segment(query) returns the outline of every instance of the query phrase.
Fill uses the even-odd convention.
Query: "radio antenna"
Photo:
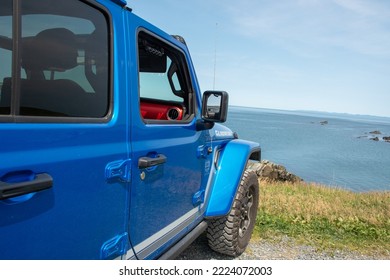
[[[215,32],[215,40],[214,44],[215,42],[214,55],[214,69],[213,86],[213,90],[215,90],[216,76],[216,72],[217,56],[217,32],[218,24],[216,21]]]

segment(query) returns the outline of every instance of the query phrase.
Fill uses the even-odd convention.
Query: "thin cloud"
[[[307,52],[312,53],[316,49],[319,55],[325,47],[340,48],[367,55],[383,56],[390,57],[390,2],[386,5],[377,1],[366,1],[334,0],[333,2],[300,0],[292,1],[253,1],[247,0],[240,2],[239,7],[230,7],[230,13],[235,24],[237,32],[242,35],[254,39],[271,42],[291,51],[302,50],[296,54],[301,55]]]
[[[364,0],[366,1],[356,0],[333,0],[334,3],[350,11],[360,15],[363,16],[371,16],[383,18],[389,16],[389,7],[385,5],[383,5],[383,2],[377,1],[372,1]]]

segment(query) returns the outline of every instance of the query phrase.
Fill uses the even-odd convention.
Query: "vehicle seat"
[[[77,61],[78,51],[75,34],[69,30],[64,28],[55,28],[42,31],[28,41],[24,42],[22,49],[22,66],[26,71],[27,79],[21,79],[21,95],[20,99],[21,113],[29,115],[32,108],[34,112],[42,109],[44,115],[84,116],[85,112],[85,105],[79,103],[80,97],[87,94],[80,85],[74,81],[67,79],[60,79],[54,80],[54,76],[55,72],[63,72],[78,66]],[[11,99],[11,78],[5,78],[2,86],[0,106],[5,107],[9,106]],[[50,79],[46,78],[43,71],[49,70],[51,74]],[[43,115],[39,112],[38,115]]]

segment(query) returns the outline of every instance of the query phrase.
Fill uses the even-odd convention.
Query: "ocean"
[[[285,166],[287,170],[299,176],[307,182],[314,182],[347,189],[358,192],[390,190],[390,143],[382,140],[384,136],[390,136],[390,118],[369,116],[305,111],[290,111],[250,108],[230,106],[226,125],[238,134],[239,138],[259,142],[262,150],[262,158]],[[378,136],[379,141],[370,140]],[[376,131],[381,134],[370,133]]]

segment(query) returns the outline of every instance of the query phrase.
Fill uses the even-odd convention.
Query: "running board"
[[[207,229],[208,225],[206,221],[203,221],[198,225],[190,232],[177,243],[166,252],[157,259],[161,260],[170,260],[174,259],[178,256],[204,232]]]

